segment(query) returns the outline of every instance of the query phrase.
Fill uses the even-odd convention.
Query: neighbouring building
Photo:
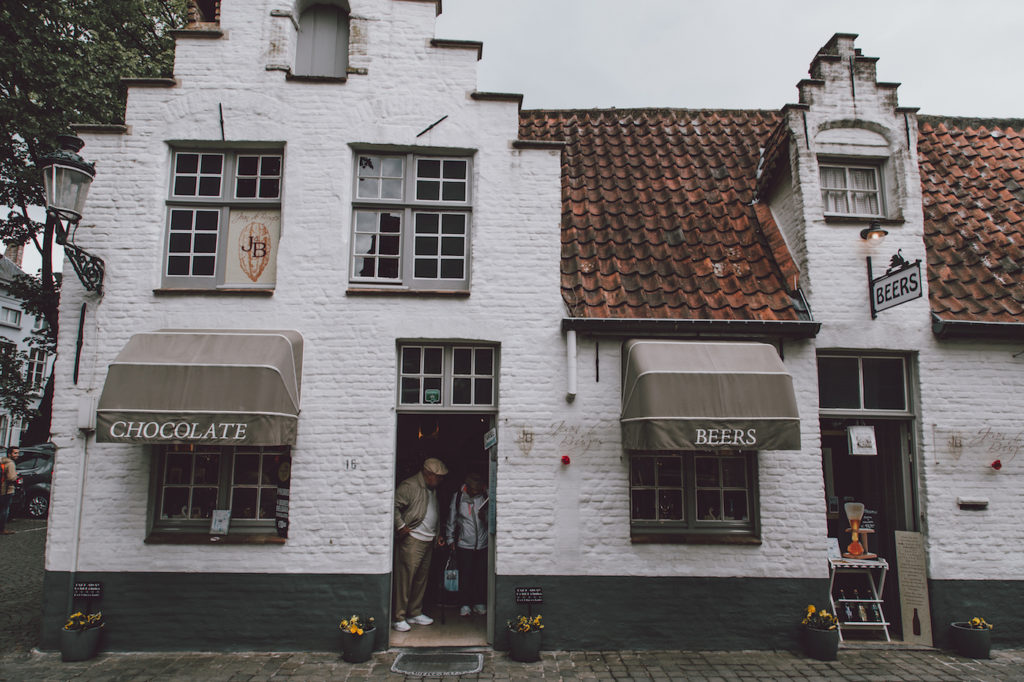
[[[24,310],[24,302],[11,294],[9,284],[16,276],[24,275],[19,262],[5,255],[0,257],[0,352],[13,355],[21,354],[23,370],[27,380],[26,385],[31,392],[29,399],[29,408],[38,408],[53,367],[54,357],[43,349],[30,344],[34,331],[41,329],[45,322]],[[22,434],[29,426],[28,422],[6,410],[0,408],[0,447],[21,444]],[[20,247],[8,250],[9,254],[20,260]]]
[[[338,619],[357,611],[390,620],[394,486],[434,455],[449,466],[443,499],[473,470],[491,481],[488,614],[472,618],[476,640],[443,639],[456,610],[428,607],[443,642],[505,645],[504,620],[528,610],[545,616],[545,649],[787,648],[805,604],[830,602],[830,557],[851,545],[845,503],[864,503],[863,540],[890,568],[882,597],[835,603],[874,608],[894,639],[944,641],[946,623],[979,614],[998,624],[996,643],[1013,641],[1024,576],[1015,548],[1023,533],[1009,520],[1020,499],[1016,392],[1024,367],[1019,123],[928,118],[897,104],[896,85],[876,82],[873,58],[861,56],[851,35],[837,33],[815,57],[795,103],[777,111],[641,109],[520,111],[520,96],[476,90],[480,43],[433,39],[434,0],[375,0],[323,3],[224,0],[205,21],[178,33],[174,79],[130,81],[125,126],[80,126],[96,174],[78,239],[108,267],[101,299],[65,282],[62,315],[88,304],[77,383],[71,380],[77,329],[61,327],[53,437],[59,448],[47,544],[43,645],[52,649],[68,605],[103,608],[111,649],[335,649]],[[417,645],[418,625],[408,634],[377,628],[377,647]]]

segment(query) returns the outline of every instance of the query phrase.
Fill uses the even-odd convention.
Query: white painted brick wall
[[[150,460],[143,448],[90,442],[79,570],[118,571],[389,572],[394,469],[396,338],[477,339],[501,343],[497,562],[500,574],[540,574],[824,577],[824,563],[807,560],[823,554],[825,523],[817,413],[816,349],[896,349],[920,356],[922,500],[937,542],[955,542],[963,553],[930,552],[933,578],[1009,577],[1021,574],[1014,558],[1021,539],[1013,513],[1023,500],[1012,463],[998,473],[986,468],[994,436],[979,436],[985,424],[1011,438],[1019,412],[1013,401],[1023,362],[1002,345],[936,343],[930,334],[924,300],[884,312],[872,323],[866,305],[865,247],[854,229],[807,219],[807,273],[813,283],[815,316],[825,324],[817,341],[785,342],[785,363],[794,380],[802,424],[801,451],[759,453],[762,546],[632,545],[629,540],[627,471],[619,434],[619,343],[580,337],[578,398],[566,404],[565,343],[558,324],[564,312],[559,292],[560,173],[558,152],[512,150],[518,120],[514,103],[474,102],[466,95],[475,88],[476,52],[430,48],[434,5],[386,0],[352,3],[361,28],[367,75],[353,75],[345,85],[285,81],[283,72],[264,69],[282,20],[268,15],[279,3],[224,0],[222,24],[228,36],[219,41],[179,40],[175,89],[133,89],[128,102],[128,136],[88,135],[84,154],[98,165],[80,243],[107,261],[106,297],[96,302],[69,276],[63,298],[54,436],[59,448],[46,560],[48,570],[71,569],[84,441],[75,428],[78,400],[99,394],[108,365],[132,333],[162,328],[293,328],[305,336],[301,419],[294,453],[290,537],[283,547],[143,545],[150,504]],[[346,295],[352,185],[351,142],[474,147],[473,294],[466,299]],[[159,282],[170,157],[166,140],[220,140],[218,105],[223,105],[227,139],[281,141],[287,143],[277,290],[272,297],[153,296]],[[919,182],[907,175],[906,224],[893,230],[878,258],[901,248],[908,259],[922,257]],[[83,299],[89,302],[80,381],[71,384],[77,313]],[[955,496],[990,496],[988,512],[959,512]],[[859,97],[858,114],[897,125],[877,111]],[[816,167],[803,153],[800,182],[816,181]],[[974,439],[955,452],[941,443],[960,432]],[[821,216],[820,195],[808,190],[805,214]],[[421,138],[415,135],[445,114],[447,119]],[[342,469],[345,458],[359,459],[357,470]],[[813,113],[812,125],[833,114]]]

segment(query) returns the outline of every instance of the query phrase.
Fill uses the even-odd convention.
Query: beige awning
[[[623,347],[623,375],[621,425],[624,450],[711,450],[726,449],[775,450],[800,448],[800,423],[792,380],[774,348],[768,344],[748,342],[697,342],[650,340],[630,340]]]
[[[101,442],[144,443],[183,443],[233,445],[282,445],[295,443],[299,410],[303,338],[297,331],[237,330],[163,330],[133,335],[110,366],[97,409],[97,440]]]

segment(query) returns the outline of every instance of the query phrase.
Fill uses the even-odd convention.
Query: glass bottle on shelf
[[[843,622],[854,622],[854,614],[849,602],[846,601],[847,598],[843,589],[840,589],[841,613],[840,612]]]
[[[868,616],[867,611],[863,602],[858,602],[856,606],[858,616],[860,622],[868,622]],[[854,599],[860,600],[861,598],[857,589],[854,589]]]

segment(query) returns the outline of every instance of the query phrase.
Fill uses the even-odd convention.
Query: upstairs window
[[[20,310],[13,308],[4,306],[0,308],[0,323],[9,326],[21,328],[21,318],[22,314]]]
[[[826,214],[831,215],[866,217],[881,217],[883,207],[879,168],[872,166],[855,165],[823,164],[819,167],[822,196]]]
[[[31,390],[37,390],[42,388],[45,376],[46,360],[46,354],[44,350],[36,348],[30,349],[27,365],[27,377]]]
[[[440,290],[469,290],[469,270],[471,197],[471,160],[467,157],[445,157],[357,153],[355,175],[356,180],[353,223],[351,281],[356,284],[372,284],[398,288]]]
[[[345,78],[347,74],[349,41],[349,12],[347,7],[330,4],[314,4],[306,9],[300,14],[294,75],[299,76],[330,78]]]
[[[205,289],[226,288],[272,288],[276,280],[276,254],[280,233],[280,203],[283,173],[282,153],[268,150],[179,150],[173,153],[171,185],[168,202],[168,219],[162,277],[164,287]]]

